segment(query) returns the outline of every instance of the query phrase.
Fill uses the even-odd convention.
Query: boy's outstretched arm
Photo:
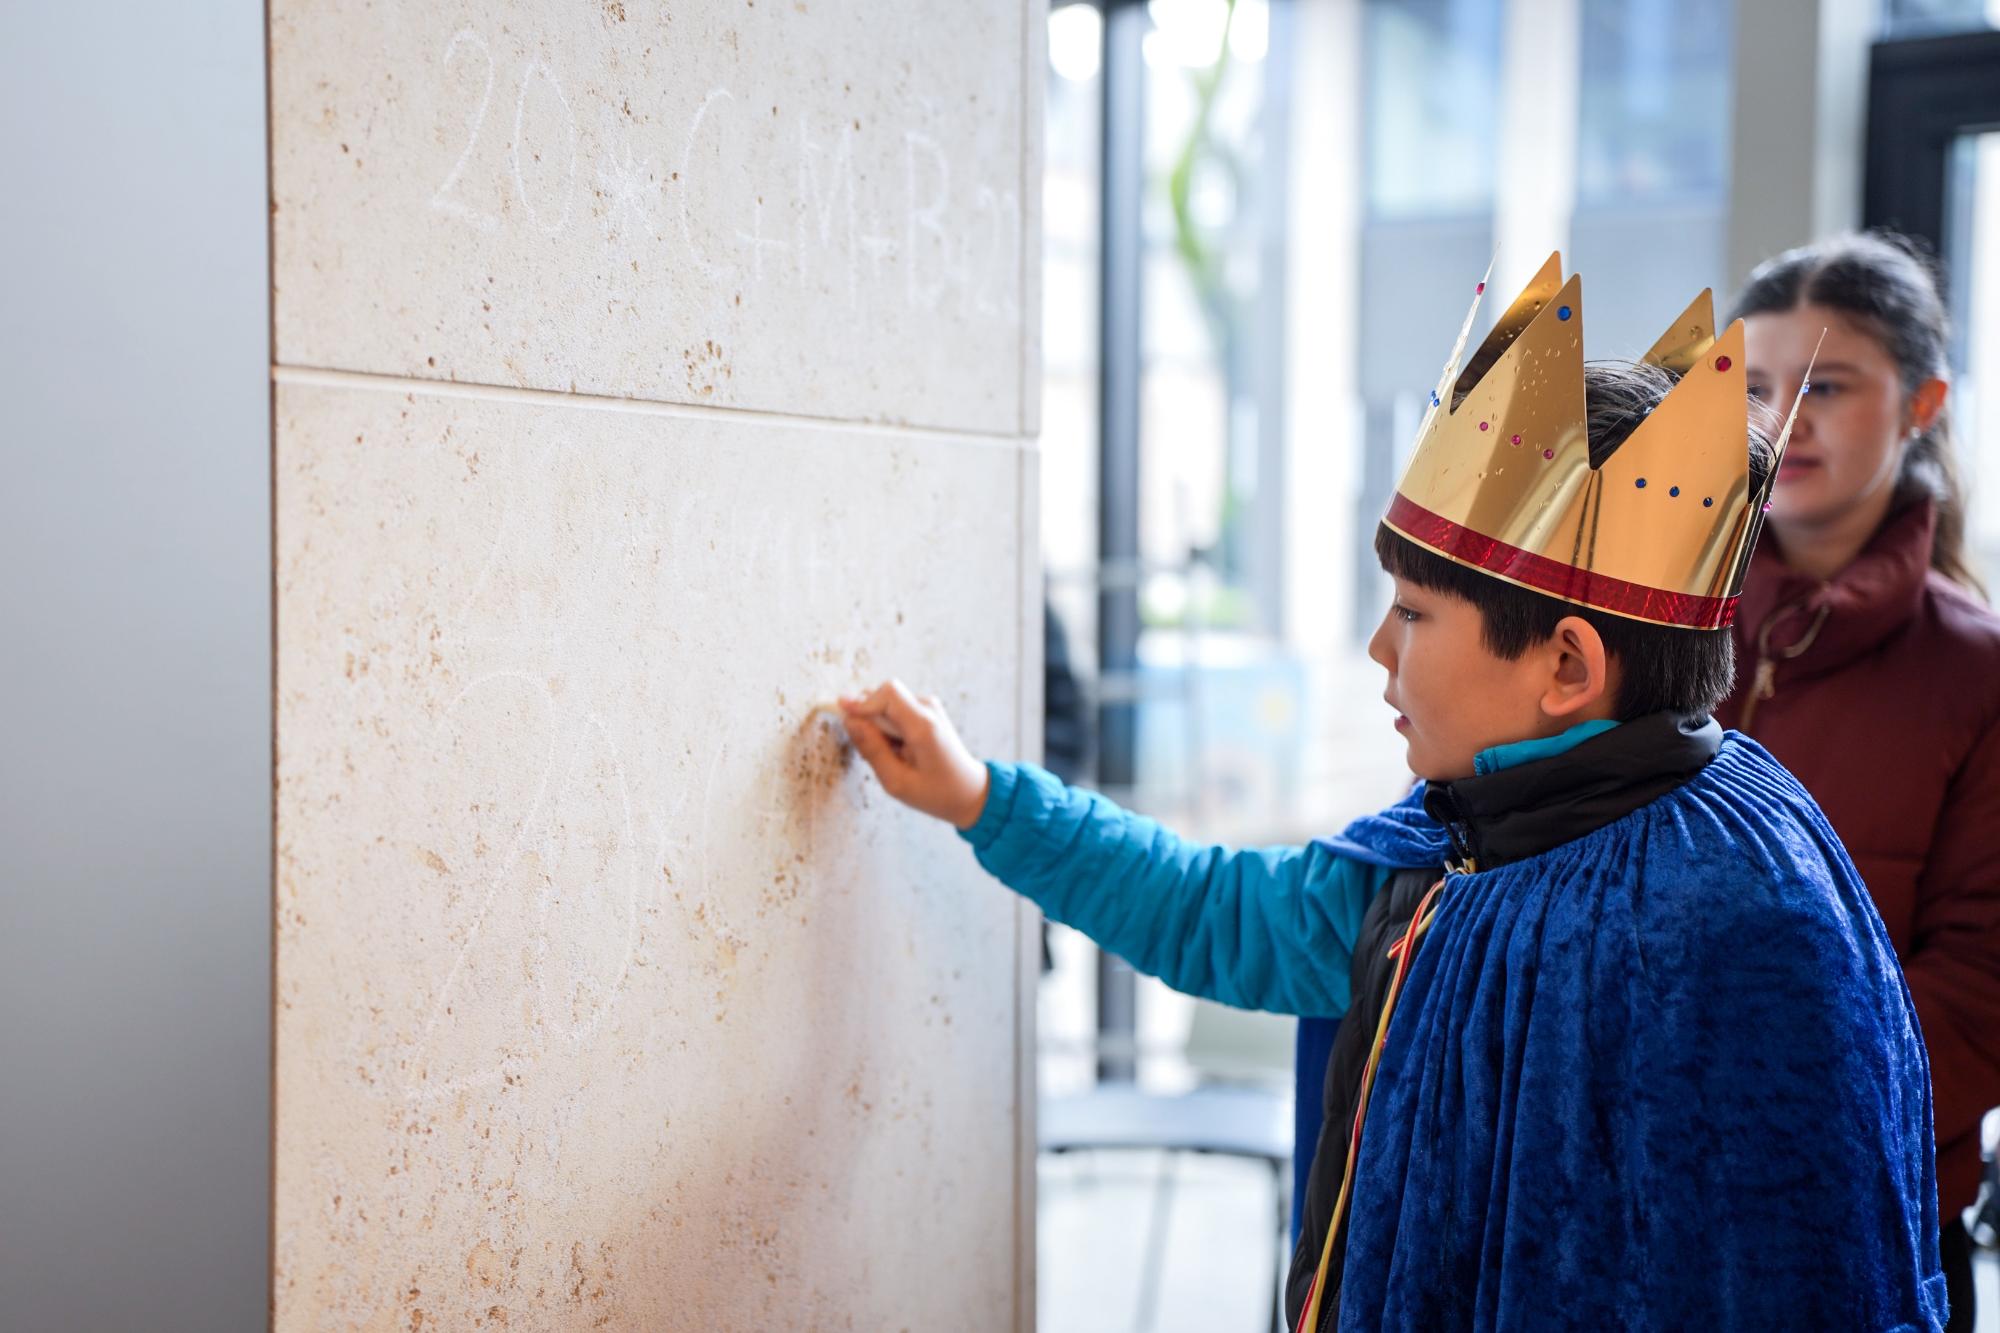
[[[1129,813],[1099,795],[1071,788],[1033,765],[985,764],[970,755],[935,696],[919,698],[895,681],[862,698],[840,701],[850,738],[891,797],[959,827],[987,870],[1044,911],[1180,991],[1242,1007],[1316,1016],[1338,1016],[1348,1007],[1351,954],[1365,909],[1383,874],[1318,846],[1244,850],[1189,844],[1151,819]]]

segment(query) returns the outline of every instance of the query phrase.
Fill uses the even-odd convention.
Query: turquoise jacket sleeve
[[[1234,1006],[1316,1017],[1339,1017],[1348,1007],[1352,953],[1365,909],[1388,873],[1315,845],[1248,850],[1191,845],[1149,818],[1129,813],[1100,795],[1067,786],[1033,765],[989,764],[990,789],[980,820],[963,834],[988,872],[1034,903],[1050,918],[1068,925],[1177,990]]]

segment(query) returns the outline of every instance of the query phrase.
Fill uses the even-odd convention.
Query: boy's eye
[[[1836,396],[1843,391],[1844,386],[1837,382],[1831,383],[1814,382],[1811,386],[1811,396],[1817,398],[1824,399]]]
[[[1748,387],[1748,395],[1752,400],[1763,401],[1767,395],[1767,391],[1764,385],[1757,383],[1751,383]]]
[[[1398,618],[1406,622],[1414,622],[1420,619],[1420,613],[1400,602],[1396,602],[1391,606]]]

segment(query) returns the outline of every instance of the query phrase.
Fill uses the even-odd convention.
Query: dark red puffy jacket
[[[1792,771],[1819,802],[1869,887],[1905,970],[1932,1064],[1940,1205],[1947,1218],[1971,1203],[1978,1183],[1978,1122],[2000,1099],[2000,617],[1928,566],[1934,514],[1928,501],[1892,513],[1859,558],[1828,583],[1786,569],[1767,536],[1755,556],[1735,625],[1739,679],[1718,720],[1752,734]]]

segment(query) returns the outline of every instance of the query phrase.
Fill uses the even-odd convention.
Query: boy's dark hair
[[[1472,603],[1482,614],[1484,643],[1495,655],[1511,661],[1550,637],[1563,617],[1578,616],[1593,626],[1621,670],[1614,709],[1621,722],[1659,711],[1706,717],[1728,694],[1734,682],[1734,653],[1730,630],[1697,631],[1650,624],[1549,597],[1457,563],[1417,545],[1383,525],[1378,527],[1374,545],[1383,569],[1392,576]],[[1628,362],[1592,362],[1584,367],[1586,414],[1593,466],[1601,464],[1667,395],[1679,377],[1655,366]],[[1772,444],[1754,423],[1746,439],[1752,495],[1757,493],[1769,472]]]

